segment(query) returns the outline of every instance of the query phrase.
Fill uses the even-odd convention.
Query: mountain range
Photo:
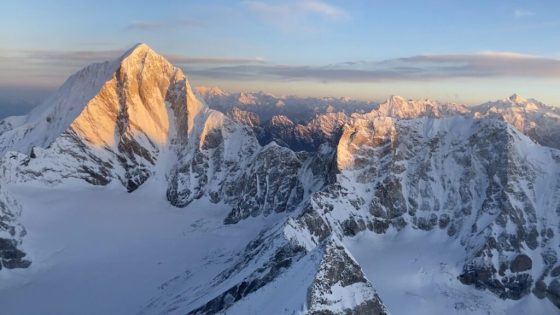
[[[144,44],[138,44],[114,61],[93,64],[72,75],[48,100],[25,116],[9,117],[0,122],[0,309],[9,314],[315,314],[551,314],[560,312],[560,139],[560,109],[518,95],[472,107],[427,99],[409,100],[395,95],[380,104],[343,98],[278,97],[264,93],[229,93],[216,88],[192,88],[184,72]]]

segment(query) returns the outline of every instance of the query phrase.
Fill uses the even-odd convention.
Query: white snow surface
[[[487,291],[479,290],[473,287],[461,284],[457,279],[461,271],[462,263],[465,258],[465,251],[456,239],[449,238],[444,231],[425,231],[406,229],[398,233],[378,234],[363,232],[356,236],[345,240],[345,245],[361,266],[365,274],[373,283],[380,297],[392,314],[416,314],[420,315],[471,314],[506,315],[543,314],[558,314],[558,310],[548,299],[540,300],[531,294],[519,301],[501,299]]]
[[[77,182],[70,182],[51,189],[36,185],[20,185],[9,187],[11,191],[21,203],[24,209],[21,221],[28,229],[24,247],[33,263],[29,269],[17,269],[0,273],[0,303],[3,314],[41,315],[39,314],[134,314],[139,312],[151,298],[160,294],[163,287],[172,284],[169,280],[179,275],[190,277],[189,282],[203,285],[209,282],[216,273],[224,269],[230,256],[243,248],[274,216],[250,219],[235,225],[223,225],[223,219],[228,209],[222,205],[212,204],[206,200],[197,200],[188,207],[183,209],[172,207],[158,191],[157,183],[148,184],[130,195],[121,186],[97,187]]]

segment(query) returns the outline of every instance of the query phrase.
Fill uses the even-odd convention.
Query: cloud
[[[114,59],[123,53],[121,50],[110,50],[88,51],[83,50],[69,51],[47,50],[26,50],[17,52],[17,57],[23,61],[34,63],[47,63],[59,65],[64,65],[72,67],[77,64],[80,65]]]
[[[250,58],[235,58],[213,57],[193,57],[182,55],[166,55],[170,62],[180,65],[197,64],[217,64],[221,65],[234,64],[265,64],[265,59],[260,57]]]
[[[524,17],[535,16],[536,14],[536,13],[531,11],[520,9],[516,9],[514,12],[514,17],[519,18]]]
[[[54,65],[64,65],[68,67],[72,67],[76,65],[86,65],[90,63],[116,59],[123,54],[123,50],[76,51],[39,50],[38,50],[26,50],[17,52],[9,56],[2,56],[12,64],[23,63],[34,63],[32,64],[44,63]],[[259,57],[249,58],[216,57],[208,56],[191,56],[179,54],[163,54],[171,63],[178,64],[196,64],[219,65],[244,64],[259,64],[266,63],[264,59]]]
[[[338,20],[349,17],[348,13],[340,8],[323,1],[317,0],[302,0],[298,1],[292,0],[288,0],[284,2],[277,2],[273,3],[261,1],[251,0],[245,2],[246,6],[252,11],[256,13],[265,23],[269,24],[282,31],[292,33],[310,32],[314,33],[321,30],[313,23],[318,22],[313,18],[322,17],[331,20]]]
[[[323,66],[298,66],[265,64],[261,65],[243,65],[188,69],[191,75],[214,79],[259,80],[274,80],[297,81],[310,80],[324,82],[375,82],[391,80],[410,81],[435,80],[463,78],[529,77],[534,78],[553,78],[560,79],[560,60],[550,58],[506,52],[485,52],[474,54],[419,55],[405,58],[393,59],[376,62],[355,61]]]
[[[163,24],[161,23],[142,21],[135,21],[130,23],[125,27],[129,30],[153,31],[161,30],[167,27]]]
[[[0,85],[24,84],[42,86],[50,86],[59,84],[72,73],[85,66],[92,63],[115,59],[122,55],[124,50],[98,50],[94,51],[78,50],[32,50],[0,51]],[[201,66],[210,67],[238,65],[256,65],[265,64],[265,59],[258,57],[227,57],[205,56],[192,56],[180,54],[162,54],[172,63],[179,66]]]
[[[537,78],[560,79],[560,59],[509,52],[482,52],[473,54],[429,54],[377,61],[351,61],[321,66],[297,65],[283,65],[275,64],[258,57],[236,57],[192,56],[180,54],[164,54],[172,63],[186,68],[186,72],[193,77],[221,80],[274,81],[356,82],[409,81],[441,80],[461,78],[474,78],[478,79],[507,77],[512,78]],[[5,84],[10,82],[48,85],[58,84],[79,68],[91,63],[114,59],[122,54],[122,50],[72,51],[42,50],[28,50],[26,51],[13,51],[8,54],[4,51],[0,57],[0,83]]]
[[[398,59],[403,63],[422,67],[423,72],[429,76],[435,76],[439,75],[447,77],[529,77],[552,78],[560,78],[560,60],[551,58],[508,52],[485,52],[477,54],[426,55]]]
[[[156,21],[133,21],[126,26],[126,30],[137,31],[153,32],[158,31],[167,30],[183,28],[198,27],[202,27],[206,25],[202,20],[192,19],[178,19],[180,20],[164,21],[166,22]]]
[[[261,1],[248,1],[246,2],[249,8],[257,12],[265,14],[268,16],[284,17],[298,15],[304,13],[314,13],[330,17],[340,17],[347,16],[346,12],[340,8],[320,0],[302,0],[300,1],[285,2],[277,4],[272,4]]]
[[[311,12],[319,13],[327,16],[334,17],[342,17],[347,15],[346,12],[339,8],[322,1],[316,0],[308,0],[300,2],[302,8]]]

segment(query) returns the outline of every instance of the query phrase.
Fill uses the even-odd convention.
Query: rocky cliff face
[[[465,249],[465,264],[459,281],[487,289],[503,298],[518,299],[535,290],[545,290],[555,281],[550,272],[557,262],[558,240],[554,237],[558,229],[559,199],[553,194],[541,193],[549,187],[559,187],[558,174],[560,168],[558,151],[536,145],[512,127],[497,121],[460,118],[396,120],[389,117],[373,118],[366,115],[345,128],[337,149],[337,164],[340,172],[338,184],[321,202],[321,208],[327,207],[342,236],[352,236],[366,229],[378,233],[392,233],[411,228],[428,231],[443,229],[450,238],[458,238]]]
[[[3,268],[11,269],[18,268],[28,268],[32,262],[25,258],[26,254],[21,248],[22,238],[26,235],[26,230],[22,225],[18,223],[18,218],[21,210],[19,204],[11,197],[8,194],[1,184],[0,187],[0,270]]]
[[[278,115],[272,117],[270,121],[266,122],[256,129],[260,143],[266,144],[272,141],[296,151],[302,151],[315,152],[322,144],[327,143],[331,145],[335,145],[340,135],[343,125],[350,120],[348,116],[342,112],[330,113],[319,114],[309,121],[300,123],[295,123],[286,116]]]
[[[489,291],[503,299],[521,299],[532,293],[540,299],[547,298],[560,307],[560,265],[558,258],[560,243],[560,200],[555,192],[560,188],[560,151],[534,143],[531,139],[555,148],[555,110],[514,98],[508,106],[486,105],[473,111],[460,105],[393,97],[376,108],[350,113],[328,106],[332,99],[316,103],[322,109],[304,113],[271,111],[296,102],[289,98],[279,99],[263,93],[234,95],[214,90],[203,90],[206,100],[227,109],[226,114],[208,107],[191,87],[183,72],[142,43],[115,61],[92,65],[72,76],[50,100],[26,117],[12,117],[0,122],[0,151],[3,155],[0,166],[3,181],[14,183],[58,184],[76,178],[94,185],[116,184],[131,193],[150,180],[156,181],[171,204],[188,212],[193,201],[204,200],[229,208],[223,224],[238,224],[256,217],[274,218],[257,237],[227,259],[226,267],[200,287],[185,281],[171,287],[146,307],[146,313],[214,314],[227,311],[246,312],[250,299],[260,293],[270,298],[281,292],[304,288],[305,293],[297,297],[298,311],[310,314],[388,314],[388,310],[376,290],[375,279],[369,279],[344,243],[360,234],[383,235],[419,231],[444,234],[463,248],[463,261],[456,281]],[[0,188],[0,263],[4,268],[29,267],[20,243],[26,231],[17,223],[18,203]],[[530,125],[540,119],[548,119],[546,132]],[[363,109],[367,106],[340,99],[337,104],[352,104]],[[263,112],[249,109],[263,105]]]

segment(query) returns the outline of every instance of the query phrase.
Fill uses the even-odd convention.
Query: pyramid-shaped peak
[[[385,103],[391,103],[397,105],[402,105],[409,106],[412,104],[427,104],[438,103],[438,102],[434,100],[429,98],[417,99],[413,99],[407,98],[397,95],[391,95],[386,101]]]
[[[140,43],[135,44],[131,49],[132,50],[141,50],[150,49],[150,50],[152,49],[148,44],[140,42]]]
[[[135,45],[130,49],[125,52],[117,61],[121,64],[144,64],[149,56],[152,63],[154,61],[164,64],[169,67],[173,65],[164,57],[155,51],[148,45],[144,43],[140,43]]]
[[[133,55],[137,55],[141,54],[142,55],[147,53],[148,52],[155,52],[148,44],[144,43],[138,43],[136,44],[124,53],[123,57],[127,57]]]
[[[392,95],[388,98],[387,102],[405,102],[407,101],[406,98],[403,97],[398,95]]]
[[[203,95],[209,95],[224,96],[230,94],[218,87],[199,86],[197,87],[196,88],[197,92]]]
[[[527,101],[525,98],[520,95],[515,93],[509,97],[509,100],[515,103],[523,103]]]
[[[124,130],[129,135],[137,136],[157,145],[164,145],[171,136],[190,134],[196,116],[207,109],[205,103],[197,97],[181,69],[172,65],[169,61],[143,43],[136,45],[127,51],[119,58],[112,61],[91,64],[69,77],[59,89],[41,105],[36,108],[9,131],[0,135],[0,155],[10,150],[28,154],[34,146],[47,147],[66,131],[70,130],[89,144],[99,147],[114,147],[118,145],[115,133]],[[168,106],[171,106],[175,116],[181,125],[170,129],[170,123],[174,123],[169,117]],[[119,117],[127,117],[126,130],[121,126],[117,126]]]

